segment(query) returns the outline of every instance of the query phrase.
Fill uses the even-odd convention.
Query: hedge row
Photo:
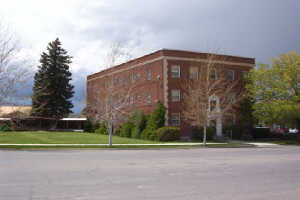
[[[9,126],[11,125],[6,124],[0,126],[0,131],[5,131],[3,132],[12,131],[11,127]]]
[[[118,136],[139,139],[151,140],[164,141],[172,141],[180,139],[180,129],[175,127],[164,127],[165,119],[165,114],[166,108],[159,102],[157,105],[157,107],[150,116],[146,115],[141,111],[138,110],[134,111],[122,125],[115,128],[113,134]],[[108,134],[107,127],[105,126],[106,122],[102,122],[99,127],[94,130],[94,132],[102,134]]]

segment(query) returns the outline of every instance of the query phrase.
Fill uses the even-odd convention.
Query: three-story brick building
[[[113,91],[119,93],[119,99],[125,96],[125,92],[130,92],[129,96],[127,109],[137,108],[149,114],[154,110],[158,101],[162,102],[167,109],[166,116],[166,125],[180,126],[182,131],[183,136],[190,137],[191,123],[183,117],[182,112],[184,108],[181,87],[189,79],[201,79],[201,66],[208,62],[208,54],[195,52],[176,50],[163,49],[152,53],[111,68],[102,71],[88,76],[87,79],[87,101],[89,105],[94,107],[101,106],[96,103],[102,101],[113,85]],[[242,57],[223,55],[215,55],[213,62],[221,68],[227,71],[228,78],[233,80],[242,79],[242,76],[255,66],[255,59]],[[235,117],[238,122],[238,112]],[[215,79],[219,75],[215,73]]]

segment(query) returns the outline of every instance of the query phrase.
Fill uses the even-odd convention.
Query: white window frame
[[[180,90],[176,89],[172,90],[171,91],[171,97],[172,99],[171,98],[172,102],[180,102]]]
[[[140,93],[136,93],[136,102],[140,102],[141,98],[142,97],[138,94]]]
[[[233,70],[227,70],[226,77],[227,80],[234,81],[235,79],[235,71]],[[232,74],[232,79],[229,79],[229,75],[230,71]]]
[[[219,97],[218,97],[214,95],[213,94],[210,98],[209,96],[208,107],[208,112],[212,112],[214,110],[211,110],[211,101],[216,101],[215,107],[215,111],[218,112],[220,112],[220,106]]]
[[[234,93],[229,93],[227,99],[228,97],[228,101],[230,104],[234,104],[236,101],[236,94]]]
[[[171,77],[174,78],[180,78],[180,73],[181,69],[180,71],[180,65],[172,65],[171,68]]]
[[[148,67],[146,70],[146,80],[149,81],[151,80],[151,75],[152,77],[151,71],[150,67],[149,69]]]
[[[181,122],[180,115],[180,113],[171,113],[171,125],[174,126],[180,126]],[[174,119],[175,116],[176,119]]]
[[[130,74],[130,79],[132,85],[135,81],[135,78],[133,73]]]
[[[146,94],[146,102],[147,104],[151,104],[151,94],[152,93],[148,92]]]
[[[210,72],[209,75],[210,80],[217,80],[218,78],[217,72],[216,68],[213,68],[213,69],[212,68]],[[211,74],[213,70],[214,73],[214,79],[211,78]]]
[[[134,96],[130,96],[130,104],[134,104]]]
[[[189,78],[193,80],[198,80],[199,74],[199,68],[195,66],[191,66],[189,69]],[[196,72],[194,75],[193,71],[193,69],[196,69]],[[195,78],[194,76],[196,74]]]
[[[137,72],[136,77],[137,80],[140,80],[140,72]]]

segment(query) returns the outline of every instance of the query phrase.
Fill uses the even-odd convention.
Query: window
[[[119,83],[119,79],[116,77],[114,77],[113,84],[114,88],[116,85],[117,87]]]
[[[228,103],[233,104],[235,103],[235,93],[229,93],[227,97],[228,101],[227,99]]]
[[[229,126],[237,124],[236,123],[236,117],[234,113],[232,114],[228,114],[230,115],[226,116],[226,125],[230,125]]]
[[[217,80],[217,73],[216,69],[211,69],[210,74],[210,79],[213,80]]]
[[[208,126],[215,127],[216,127],[216,123],[217,125],[216,120],[210,120],[208,124],[210,125]]]
[[[125,74],[122,78],[122,83],[124,87],[127,83],[127,82]]]
[[[172,113],[171,116],[171,122],[172,126],[180,126],[180,113]]]
[[[146,101],[149,105],[151,102],[151,95],[148,91],[146,94]]]
[[[140,72],[137,72],[136,77],[137,80],[140,80]]]
[[[198,67],[190,67],[189,71],[189,75],[190,79],[197,80],[198,79],[198,75],[199,71]]]
[[[227,73],[227,80],[233,81],[234,79],[234,71],[232,70],[228,70]]]
[[[247,71],[242,71],[242,76],[243,78],[247,78],[249,76],[249,72]]]
[[[109,79],[107,82],[108,84],[108,88],[113,88],[114,86],[113,79]]]
[[[135,80],[134,79],[134,74],[130,74],[130,80],[132,84],[133,84]]]
[[[141,98],[141,97],[137,92],[136,94],[136,102],[140,102]]]
[[[171,67],[171,77],[174,78],[179,78],[180,76],[180,66],[176,65],[175,65]]]
[[[172,102],[179,102],[180,100],[180,90],[172,90],[171,92],[172,98]]]
[[[151,70],[148,68],[146,71],[146,80],[149,80],[147,81],[151,80]]]
[[[234,114],[233,113],[231,117],[232,121],[232,124],[235,125],[236,123],[236,115]]]
[[[210,103],[210,110],[211,112],[215,110],[216,108],[217,101],[215,100],[211,100]]]
[[[134,96],[130,96],[130,104],[133,104],[134,102]]]

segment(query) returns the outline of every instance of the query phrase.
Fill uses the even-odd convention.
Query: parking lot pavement
[[[300,192],[300,147],[283,147],[281,148],[232,148],[200,149],[172,149],[150,150],[47,150],[39,151],[35,150],[29,151],[0,150],[0,199],[6,200],[43,199],[55,200],[66,199],[84,199],[88,200],[109,199],[173,199],[208,199],[212,200],[219,199],[241,199],[245,200],[256,199],[270,199],[274,200],[281,199],[298,200]]]

